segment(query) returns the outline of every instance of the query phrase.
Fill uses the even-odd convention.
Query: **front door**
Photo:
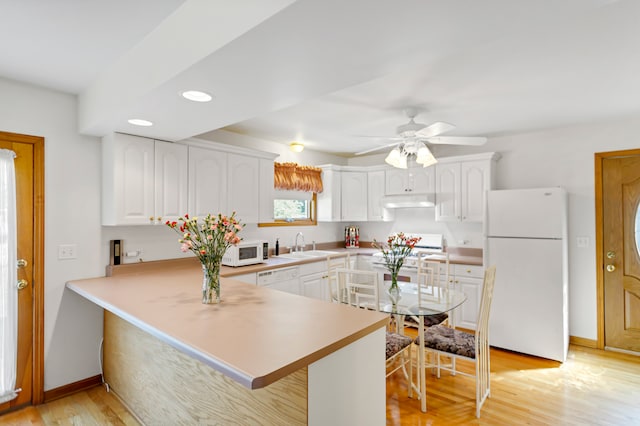
[[[41,402],[42,385],[41,381],[42,366],[35,363],[33,358],[39,362],[41,358],[37,353],[40,349],[40,339],[34,339],[34,335],[38,336],[40,332],[34,334],[34,324],[41,324],[40,310],[34,303],[34,296],[43,289],[33,287],[42,285],[42,272],[41,245],[43,236],[41,224],[42,184],[40,180],[42,169],[43,138],[0,132],[0,148],[12,150],[16,153],[15,164],[16,182],[17,254],[19,261],[17,279],[23,281],[24,288],[18,291],[18,343],[16,387],[22,389],[16,399],[0,405],[0,413],[21,405]],[[34,390],[34,377],[37,378]]]
[[[640,153],[633,151],[602,159],[602,267],[604,306],[604,344],[606,348],[636,352],[640,353]]]

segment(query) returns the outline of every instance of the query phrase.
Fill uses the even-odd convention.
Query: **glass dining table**
[[[451,288],[434,286],[421,288],[419,293],[417,283],[399,283],[400,291],[400,298],[397,304],[392,304],[386,291],[380,293],[380,312],[385,312],[393,315],[399,333],[404,333],[404,321],[406,317],[411,317],[418,321],[418,338],[420,342],[424,342],[424,322],[426,317],[449,312],[463,304],[467,298],[465,293]],[[418,351],[418,372],[417,389],[413,382],[413,375],[410,371],[409,383],[420,395],[422,412],[426,412],[426,392],[425,353],[421,346]],[[385,291],[389,286],[390,282],[384,282]]]

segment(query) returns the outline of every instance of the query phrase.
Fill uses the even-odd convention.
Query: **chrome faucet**
[[[304,237],[302,233],[303,232],[299,232],[296,234],[294,247],[296,252],[300,251],[304,251],[305,243]],[[301,237],[302,239],[302,246],[299,245],[298,241],[298,237]]]

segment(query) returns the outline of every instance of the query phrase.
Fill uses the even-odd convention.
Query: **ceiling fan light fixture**
[[[427,167],[437,163],[437,160],[428,148],[424,143],[422,143],[416,154],[416,163],[423,165],[423,167]]]
[[[390,165],[394,167],[399,167],[399,163],[401,155],[400,149],[396,146],[395,148],[391,150],[385,159],[385,162]]]

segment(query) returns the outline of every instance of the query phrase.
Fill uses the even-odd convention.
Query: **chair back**
[[[337,269],[350,269],[351,265],[350,260],[350,254],[335,254],[327,256],[327,274],[328,296],[328,301],[336,303],[346,303],[346,295],[344,292],[344,286],[340,292],[340,290],[336,272]]]
[[[427,255],[420,255],[418,259],[418,283],[422,275],[425,279],[429,274],[432,277],[431,284],[440,287],[445,287],[449,286],[450,274],[449,276],[450,269],[449,254],[445,253],[445,260],[436,260]]]
[[[336,269],[338,285],[345,290],[348,304],[358,307],[378,311],[380,302],[379,292],[378,273],[373,271],[340,268]]]
[[[486,269],[484,274],[483,287],[479,312],[478,314],[476,334],[476,340],[488,340],[488,329],[490,310],[493,297],[493,291],[495,283],[496,266],[491,266]]]

